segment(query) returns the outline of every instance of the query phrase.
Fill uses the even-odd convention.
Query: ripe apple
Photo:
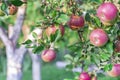
[[[97,11],[97,15],[101,22],[105,25],[112,25],[114,21],[115,21],[117,17],[118,11],[117,7],[112,3],[111,2],[107,2],[102,4],[98,7]]]
[[[117,40],[115,44],[115,50],[116,52],[120,52],[120,40]]]
[[[46,29],[46,34],[48,37],[52,34],[55,34],[57,30],[60,30],[61,34],[61,36],[63,36],[65,31],[65,29],[63,25],[60,25],[57,29],[57,27],[53,25],[47,28]]]
[[[9,8],[9,15],[13,15],[16,14],[16,13],[18,9],[16,6],[12,5],[10,5]]]
[[[55,33],[57,29],[53,24],[52,26],[51,26],[47,28],[46,29],[46,34],[48,37],[52,34],[56,34]]]
[[[107,72],[109,76],[114,77],[120,76],[120,64],[114,64],[112,68],[112,70]]]
[[[46,50],[44,50],[41,55],[42,60],[45,62],[49,62],[53,61],[56,57],[56,52],[54,50],[50,49]]]
[[[93,45],[98,47],[102,46],[106,44],[108,40],[108,36],[106,32],[102,29],[96,29],[91,32],[89,37],[90,39],[91,44],[93,44]]]
[[[68,26],[73,30],[77,30],[84,26],[84,18],[81,16],[73,15],[69,18],[71,19],[68,21]]]
[[[90,75],[86,72],[82,72],[79,77],[79,80],[91,80],[91,79]]]

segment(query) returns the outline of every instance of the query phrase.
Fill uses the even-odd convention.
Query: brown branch
[[[20,7],[18,10],[17,18],[15,23],[12,37],[10,38],[13,42],[15,46],[16,44],[16,43],[19,37],[23,24],[25,16],[26,8],[25,4],[24,6]]]
[[[5,33],[5,29],[0,26],[0,37],[2,40],[5,46],[7,46],[8,45],[10,40],[9,41],[6,31]]]

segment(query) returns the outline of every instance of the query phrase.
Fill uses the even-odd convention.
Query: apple
[[[56,52],[55,51],[51,49],[46,49],[48,50],[44,50],[41,55],[42,60],[45,62],[49,62],[53,61],[56,57]]]
[[[93,44],[95,46],[99,47],[103,46],[107,43],[108,39],[108,36],[106,32],[102,29],[98,29],[100,28],[93,30],[90,34],[89,38],[92,45]]]
[[[107,2],[102,4],[98,7],[97,11],[97,15],[101,22],[105,25],[112,25],[113,24],[117,17],[118,11],[117,7],[112,3],[111,2]]]
[[[79,80],[91,80],[91,79],[90,75],[86,72],[82,72],[79,77]]]
[[[16,13],[18,9],[16,6],[12,5],[10,5],[9,8],[9,15],[13,15],[16,14]]]
[[[45,29],[47,30],[45,31],[47,36],[49,37],[50,35],[55,34],[57,30],[60,30],[61,34],[61,36],[63,36],[65,32],[65,29],[63,25],[61,24],[57,29],[57,27],[53,25]]]
[[[84,22],[85,24],[84,19],[82,16],[73,15],[69,18],[71,19],[68,21],[68,26],[73,30],[77,30],[84,26]]]
[[[114,64],[112,68],[112,70],[107,72],[109,76],[114,77],[120,76],[120,64]]]
[[[56,34],[54,33],[58,30],[57,29],[54,25],[51,26],[46,28],[46,34],[48,37],[53,34]]]
[[[120,39],[116,41],[115,46],[115,50],[116,52],[120,52]]]

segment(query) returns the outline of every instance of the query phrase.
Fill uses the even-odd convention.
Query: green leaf
[[[114,50],[113,49],[113,42],[110,42],[106,44],[106,48],[107,52],[110,52],[108,53],[112,54]]]
[[[88,13],[86,13],[85,18],[86,21],[90,22],[91,20],[90,14]]]
[[[32,32],[32,36],[36,39],[38,37],[36,33],[34,32]]]
[[[61,16],[55,21],[60,24],[62,23],[63,24],[67,23],[67,22],[69,19],[68,15],[64,14],[59,15]]]
[[[104,67],[104,71],[110,71],[112,68],[112,64],[106,64]]]
[[[7,9],[7,5],[3,3],[1,7],[1,10],[4,11]]]
[[[75,56],[77,57],[74,57],[74,61],[75,63],[79,61],[79,56]]]
[[[32,52],[36,54],[36,53],[39,54],[44,48],[44,47],[40,45],[40,46],[35,47],[32,51]]]
[[[20,6],[24,3],[20,0],[13,0],[9,1],[14,5],[16,6]]]
[[[58,41],[57,40],[60,33],[60,31],[58,30],[54,33],[56,34],[51,34],[50,37],[50,42]]]
[[[57,30],[55,34],[55,39],[56,37],[55,41],[59,40],[61,36],[60,30]]]
[[[71,64],[67,64],[69,65],[66,65],[66,68],[69,70],[73,69],[73,66]]]
[[[104,1],[102,0],[89,0],[92,2],[98,3],[102,3]]]
[[[97,56],[93,54],[92,54],[90,59],[92,60],[90,61],[96,64],[99,64],[100,62],[99,58],[97,57],[99,56]]]
[[[69,54],[67,54],[63,57],[71,61],[73,61],[73,57]]]
[[[50,36],[50,42],[54,42],[55,40],[55,36],[56,35],[52,34]]]
[[[38,43],[41,45],[45,46],[45,44],[43,40],[39,39],[38,38]]]
[[[51,17],[56,17],[57,13],[58,12],[54,10],[50,12],[49,15]]]
[[[24,42],[21,44],[31,44],[33,42],[29,39]]]
[[[101,24],[100,20],[98,20],[100,19],[96,17],[94,18],[96,25],[96,26],[100,26]]]
[[[110,55],[110,54],[105,53],[101,53],[100,56],[103,61],[105,61],[109,59]]]

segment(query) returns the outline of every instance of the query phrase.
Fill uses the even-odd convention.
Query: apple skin
[[[57,29],[54,25],[51,26],[46,28],[46,34],[48,37],[53,34],[56,34],[54,33],[58,30]]]
[[[17,13],[18,9],[19,8],[13,5],[10,5],[9,8],[9,15],[13,15]]]
[[[97,15],[101,22],[105,25],[112,25],[113,24],[117,17],[118,11],[117,7],[112,3],[111,2],[107,2],[102,4],[98,7],[97,11]]]
[[[57,29],[57,27],[53,25],[45,29],[47,30],[45,31],[47,36],[50,37],[50,35],[55,34],[57,30],[60,30],[61,34],[61,36],[63,36],[65,32],[65,29],[63,25],[61,24]]]
[[[91,80],[91,79],[90,75],[86,72],[82,72],[80,75],[78,80]]]
[[[116,41],[115,46],[115,50],[116,52],[120,52],[120,39]]]
[[[42,60],[45,62],[49,62],[53,61],[56,57],[56,52],[54,50],[50,49],[46,50],[44,50],[41,55]]]
[[[84,26],[84,24],[85,22],[83,17],[81,16],[73,15],[69,18],[71,19],[68,21],[68,26],[73,30],[77,30]]]
[[[120,64],[114,64],[112,68],[112,70],[107,72],[109,76],[114,77],[120,76]]]
[[[106,32],[102,29],[96,29],[91,32],[89,37],[90,39],[91,44],[93,44],[95,46],[99,47],[103,46],[107,43],[108,39],[108,36]]]

